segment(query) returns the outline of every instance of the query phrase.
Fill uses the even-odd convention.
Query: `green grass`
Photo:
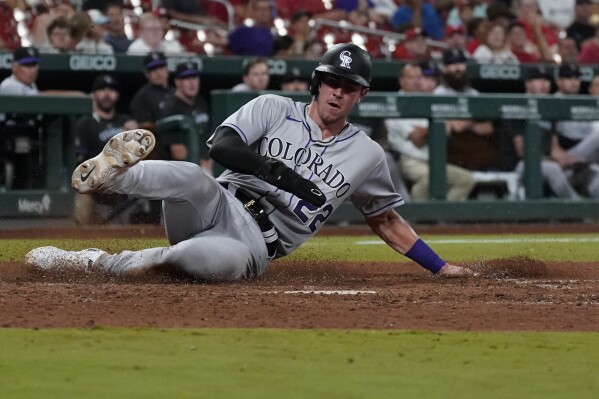
[[[0,330],[0,398],[115,398],[186,398],[504,398],[596,398],[599,391],[599,333],[446,333],[343,330],[211,329],[193,330],[121,329],[102,328],[87,330],[32,330],[8,329]]]
[[[598,262],[597,247],[599,243],[599,234],[523,235],[505,235],[423,236],[446,260],[454,262],[463,262],[523,255],[546,261]],[[378,240],[378,237],[374,236],[351,236],[317,237],[310,240],[287,258],[296,261],[333,260],[380,262],[411,262],[385,245],[357,245],[361,242]],[[37,246],[52,245],[74,250],[90,247],[98,247],[113,253],[126,249],[139,249],[150,247],[167,245],[166,239],[131,239],[67,240],[61,239],[21,240],[0,240],[0,260],[22,260],[26,252]],[[441,243],[437,241],[446,239],[457,240],[487,240],[482,242],[452,243]],[[489,242],[489,240],[500,240],[508,238],[517,241],[506,243]],[[543,241],[560,239],[564,242]]]

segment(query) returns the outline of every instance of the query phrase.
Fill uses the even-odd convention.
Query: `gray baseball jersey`
[[[287,255],[318,231],[327,219],[342,202],[348,198],[365,217],[375,216],[402,204],[403,198],[396,193],[391,180],[383,149],[362,131],[348,123],[338,135],[323,141],[319,126],[307,116],[308,104],[294,101],[288,98],[275,95],[263,95],[249,102],[225,120],[222,125],[233,128],[251,148],[260,154],[279,160],[305,178],[315,183],[327,198],[326,204],[319,208],[255,177],[229,171],[224,172],[218,179],[250,190],[268,212],[270,220],[279,234],[279,256]],[[213,137],[207,143],[211,146]]]

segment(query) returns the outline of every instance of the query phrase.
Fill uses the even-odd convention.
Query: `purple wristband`
[[[434,273],[438,273],[440,269],[444,266],[446,262],[437,255],[422,239],[418,239],[410,249],[405,255],[407,257],[420,265],[425,268]]]

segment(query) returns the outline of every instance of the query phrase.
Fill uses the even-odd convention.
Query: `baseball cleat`
[[[116,135],[108,141],[99,155],[84,162],[75,169],[72,176],[72,185],[78,192],[83,193],[96,190],[110,180],[110,178],[120,170],[133,166],[148,155],[154,147],[155,143],[155,138],[151,132],[143,129],[136,129],[123,132]]]
[[[25,255],[25,262],[28,264],[43,270],[79,270],[87,272],[91,271],[94,264],[99,257],[107,253],[99,249],[92,248],[79,251],[67,251],[51,246],[34,248]]]

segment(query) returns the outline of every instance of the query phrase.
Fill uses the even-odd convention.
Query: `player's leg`
[[[413,182],[411,189],[412,200],[419,201],[428,199],[429,193],[429,171],[427,162],[412,158],[402,156],[400,159],[401,169],[403,174],[408,180]]]
[[[583,159],[588,162],[599,163],[599,131],[594,131],[589,134],[582,140],[573,147],[567,151],[570,155],[578,157]]]
[[[471,172],[464,168],[451,164],[447,164],[446,168],[447,182],[448,187],[447,200],[452,201],[466,201],[475,185],[475,182]]]
[[[590,197],[592,198],[599,199],[599,166],[598,164],[594,164],[590,166],[593,172],[593,173],[588,184],[588,192]]]
[[[544,159],[541,163],[541,172],[543,177],[552,191],[560,198],[565,198],[578,200],[581,197],[571,185],[566,174],[559,164],[554,161]]]
[[[102,188],[104,192],[115,192],[153,200],[162,200],[165,225],[168,239],[171,245],[190,238],[202,231],[209,229],[215,224],[215,216],[224,198],[225,191],[213,177],[207,174],[197,165],[187,162],[174,162],[149,160],[138,164],[128,169],[123,173],[115,177],[107,189]]]
[[[94,266],[108,273],[120,275],[131,274],[148,271],[153,269],[180,274],[212,282],[225,281],[234,281],[246,278],[253,278],[259,276],[265,269],[265,263],[257,260],[246,243],[229,237],[217,236],[199,236],[168,247],[147,249],[139,251],[125,251],[118,254],[100,257]]]
[[[164,200],[165,220],[169,240],[172,244],[191,237],[213,225],[215,211],[222,198],[222,189],[216,180],[204,173],[200,167],[194,164],[185,162],[152,161],[138,162],[148,155],[154,146],[155,140],[151,132],[139,129],[118,134],[111,138],[99,155],[79,165],[73,173],[72,184],[80,192],[120,193],[152,200]]]
[[[151,248],[135,251],[125,251],[113,255],[99,249],[87,249],[79,251],[67,251],[54,247],[41,247],[31,250],[25,257],[26,263],[43,270],[69,270],[83,272],[99,270],[109,274],[122,275],[138,275],[152,270],[188,276],[211,282],[230,281],[255,278],[261,275],[266,268],[268,261],[265,244],[256,245],[226,236],[206,235],[193,238],[172,246]]]

